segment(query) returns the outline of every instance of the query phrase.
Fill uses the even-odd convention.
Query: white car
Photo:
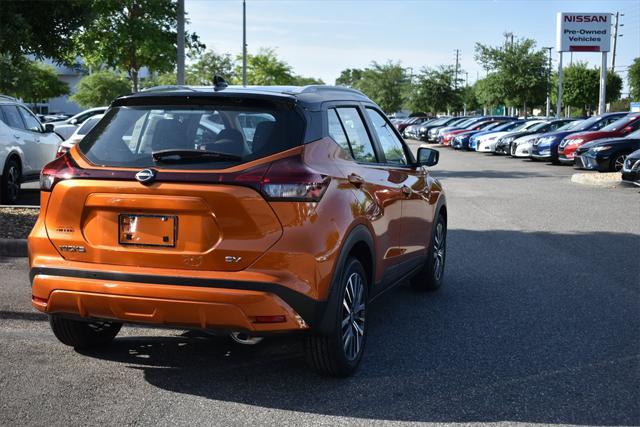
[[[481,152],[496,152],[496,143],[501,137],[509,133],[524,131],[544,121],[541,120],[529,120],[522,123],[516,124],[512,127],[503,129],[500,131],[490,133],[486,135],[483,135],[477,138],[477,146],[476,151]]]
[[[54,131],[65,140],[69,139],[76,129],[88,119],[93,116],[99,114],[104,114],[108,107],[96,107],[84,111],[75,115],[64,121],[50,122],[54,127]]]
[[[69,151],[73,146],[81,141],[84,137],[100,120],[105,114],[99,114],[93,116],[83,122],[85,123],[78,127],[68,139],[60,143],[57,151],[57,155],[60,156]]]
[[[53,126],[48,124],[44,126],[28,108],[15,98],[0,95],[0,170],[2,174],[0,178],[0,198],[3,204],[12,204],[16,202],[19,195],[22,182],[39,179],[40,172],[44,165],[55,159],[58,145],[62,139],[53,132]]]
[[[542,134],[538,133],[536,134],[532,134],[526,135],[516,139],[512,142],[511,147],[510,155],[513,157],[526,158],[530,157],[531,151],[534,141]]]

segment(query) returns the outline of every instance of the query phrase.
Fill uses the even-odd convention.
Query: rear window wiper
[[[202,160],[209,161],[238,161],[243,160],[241,156],[230,154],[204,150],[188,149],[169,149],[152,152],[152,156],[155,162],[197,161]]]

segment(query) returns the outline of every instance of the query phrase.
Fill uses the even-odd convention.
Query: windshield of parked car
[[[557,129],[555,130],[558,131],[564,131],[573,130],[582,125],[582,123],[586,121],[587,120],[577,120],[568,123],[564,125]]]
[[[540,122],[542,123],[537,123],[530,127],[525,130],[529,131],[536,131],[544,129],[549,125],[552,124],[549,122]]]
[[[103,116],[104,115],[97,115],[99,116],[94,116],[86,120],[78,130],[77,133],[79,135],[86,135],[98,122]]]
[[[157,165],[152,153],[166,150],[200,150],[225,154],[245,162],[279,152],[301,144],[304,130],[304,120],[294,110],[273,106],[273,107],[201,106],[190,108],[152,106],[111,108],[79,145],[80,150],[90,162],[98,165],[141,168]],[[163,168],[177,168],[206,169],[226,167],[219,162],[205,161],[199,162],[162,164]]]
[[[573,129],[579,131],[583,131],[587,130],[600,121],[604,119],[603,118],[599,116],[594,116],[592,117],[582,121],[580,125]]]
[[[637,120],[638,116],[632,115],[628,116],[626,116],[621,118],[602,128],[601,131],[609,132],[614,131],[616,131],[623,128],[628,125],[628,124]]]
[[[633,139],[640,139],[640,129],[637,130],[627,135],[626,138]]]

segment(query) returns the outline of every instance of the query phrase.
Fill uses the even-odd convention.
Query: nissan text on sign
[[[559,12],[557,15],[557,52],[606,52],[610,51],[611,32],[611,13],[565,13]]]

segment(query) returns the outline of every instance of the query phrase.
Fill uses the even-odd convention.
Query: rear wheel
[[[609,170],[611,172],[617,172],[621,171],[624,165],[625,159],[626,161],[627,154],[618,154],[611,160]]]
[[[422,291],[433,291],[439,289],[442,283],[444,271],[446,255],[446,236],[447,232],[445,219],[442,214],[439,214],[434,227],[427,259],[423,268],[418,274],[411,279],[411,284],[414,289]]]
[[[88,349],[103,346],[111,342],[118,333],[123,324],[117,322],[105,321],[86,322],[82,321],[69,319],[55,315],[51,315],[49,319],[51,328],[58,340],[64,344],[80,349]]]
[[[19,162],[12,158],[7,161],[4,168],[0,182],[0,196],[3,204],[11,204],[16,203],[20,192],[20,183],[21,175]]]
[[[307,338],[306,347],[307,361],[312,368],[323,375],[342,377],[348,376],[355,372],[361,360],[366,340],[367,327],[366,322],[367,286],[367,276],[361,262],[355,258],[349,258],[346,263],[340,283],[340,306],[332,323],[332,331],[327,335],[313,335]]]

